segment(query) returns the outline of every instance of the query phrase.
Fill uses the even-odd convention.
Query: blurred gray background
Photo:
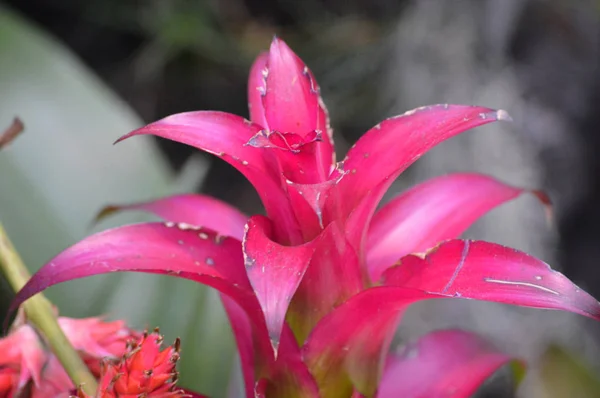
[[[486,172],[514,185],[546,189],[554,204],[554,223],[547,225],[541,205],[527,196],[494,211],[475,225],[465,236],[493,241],[525,250],[553,265],[595,296],[600,298],[600,134],[600,2],[596,0],[352,0],[210,0],[186,1],[56,0],[0,0],[0,126],[8,125],[15,114],[22,117],[28,130],[0,159],[0,217],[33,270],[54,254],[92,231],[144,218],[137,215],[120,216],[92,229],[89,222],[104,204],[144,200],[175,192],[196,191],[218,196],[249,213],[261,212],[260,202],[250,186],[231,166],[182,145],[144,137],[112,147],[112,141],[132,128],[176,112],[211,108],[247,116],[246,79],[252,60],[278,33],[314,71],[331,114],[338,151],[343,154],[363,132],[384,118],[430,103],[467,103],[506,109],[516,122],[480,128],[440,145],[407,171],[394,186],[387,198],[426,178],[456,171]],[[232,339],[216,296],[190,283],[129,274],[78,282],[52,289],[50,296],[68,316],[103,314],[125,317],[136,327],[159,325],[171,337],[183,336],[183,384],[220,397],[226,393],[234,353]],[[557,379],[541,357],[549,344],[559,344],[589,366],[591,375],[600,374],[600,327],[590,320],[568,314],[454,300],[417,304],[399,330],[399,343],[436,328],[457,326],[479,331],[507,351],[529,359],[533,369],[518,393],[524,397],[562,397],[562,393],[547,380]],[[511,395],[499,382],[481,394],[501,397]]]

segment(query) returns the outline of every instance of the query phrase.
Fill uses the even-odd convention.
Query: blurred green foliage
[[[540,361],[540,398],[565,398],[569,397],[578,398],[596,398],[600,397],[600,379],[596,371],[573,354],[561,347],[556,345],[551,345],[543,355]]]
[[[115,138],[143,124],[141,120],[70,52],[46,34],[6,9],[0,8],[0,123],[4,128],[17,114],[24,122],[27,130],[0,157],[0,218],[27,264],[33,272],[61,250],[92,232],[91,223],[96,213],[107,203],[129,203],[178,192],[195,190],[206,170],[207,163],[194,157],[180,178],[176,179],[152,141],[141,137],[115,146],[111,145]],[[82,317],[106,314],[111,318],[124,318],[133,326],[140,328],[159,326],[169,341],[182,336],[181,385],[217,396],[224,395],[232,365],[234,344],[217,295],[192,282],[144,275],[119,274],[73,282],[50,289],[48,295],[63,315]],[[150,219],[137,213],[105,221],[94,230],[104,229],[120,222],[132,222]]]

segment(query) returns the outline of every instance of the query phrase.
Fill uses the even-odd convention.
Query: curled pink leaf
[[[572,312],[600,320],[600,303],[578,287],[562,274],[553,270],[544,262],[518,250],[482,241],[452,240],[440,244],[423,256],[411,255],[403,257],[398,265],[388,269],[383,275],[384,284],[419,289],[429,292],[455,297],[497,302],[537,308],[563,310]]]
[[[467,398],[472,396],[485,381],[501,368],[506,365],[511,364],[523,367],[521,363],[498,351],[489,343],[475,334],[459,330],[443,330],[430,333],[404,347],[402,351],[389,359],[377,393],[377,398],[442,398],[446,397]]]
[[[233,237],[241,241],[243,237],[244,229],[248,217],[235,208],[228,204],[212,197],[198,194],[180,194],[148,202],[126,205],[113,205],[105,207],[98,215],[97,220],[119,211],[128,210],[139,210],[151,213],[168,222],[181,223],[204,227],[218,232],[223,235]]]
[[[382,272],[396,261],[407,254],[424,251],[442,241],[457,238],[480,217],[492,209],[517,197],[522,193],[527,191],[507,185],[491,177],[473,173],[461,173],[434,178],[410,189],[388,203],[375,213],[369,229],[367,247],[367,262],[372,280],[378,280]]]
[[[289,304],[313,256],[315,249],[311,243],[300,246],[282,246],[276,243],[269,238],[272,229],[270,220],[262,216],[254,216],[249,220],[243,243],[244,259],[247,274],[255,294],[262,308],[273,347],[277,351],[281,333]]]

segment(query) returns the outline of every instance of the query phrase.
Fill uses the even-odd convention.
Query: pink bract
[[[63,251],[39,271],[17,296],[13,309],[33,295],[57,283],[107,272],[130,271],[173,275],[206,284],[220,291],[239,348],[247,397],[357,397],[420,397],[445,391],[450,384],[458,386],[454,397],[468,397],[476,386],[510,359],[463,331],[438,332],[422,338],[415,356],[388,355],[391,339],[405,309],[416,301],[434,298],[464,298],[570,311],[599,320],[600,304],[546,264],[522,252],[486,242],[458,240],[460,234],[484,213],[529,191],[548,204],[542,193],[515,188],[488,176],[476,174],[450,174],[418,185],[376,211],[379,202],[395,178],[436,144],[473,128],[509,118],[508,113],[478,106],[436,105],[419,108],[381,122],[365,133],[340,162],[336,161],[329,118],[313,74],[282,40],[274,39],[269,52],[260,55],[251,69],[248,92],[251,120],[222,112],[200,111],[173,115],[131,132],[118,140],[150,134],[188,144],[215,155],[234,166],[254,185],[265,207],[267,215],[247,218],[229,205],[201,195],[182,195],[125,208],[154,212],[167,222],[126,226],[96,234]]]

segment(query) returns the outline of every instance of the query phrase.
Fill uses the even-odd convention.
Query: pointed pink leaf
[[[183,143],[216,155],[229,163],[241,172],[253,185],[259,194],[268,214],[276,223],[277,234],[285,241],[293,241],[298,239],[299,232],[297,223],[287,201],[280,174],[277,169],[273,167],[273,160],[261,150],[246,144],[262,127],[238,116],[226,113],[213,111],[199,111],[173,115],[136,130],[120,138],[117,143],[132,136],[149,134]]]
[[[300,246],[282,246],[276,243],[269,238],[272,229],[270,220],[260,215],[251,217],[248,223],[243,243],[244,258],[248,277],[264,313],[270,338],[275,350],[277,350],[283,325],[289,304],[298,286],[315,251],[314,244],[308,244]]]
[[[218,232],[222,235],[233,237],[241,241],[243,237],[244,229],[248,217],[232,206],[224,202],[209,196],[196,194],[180,194],[152,201],[128,205],[118,206],[113,205],[105,207],[96,218],[102,218],[118,211],[127,210],[141,210],[154,214],[167,222],[182,223],[204,227]]]
[[[384,359],[401,314],[414,302],[440,296],[412,289],[385,286],[370,288],[352,297],[320,321],[310,335],[303,349],[305,360],[320,386],[322,397],[335,392],[340,392],[339,396],[350,396],[355,388],[362,394],[370,397],[374,395],[383,369]],[[346,384],[349,377],[354,386]]]
[[[15,309],[28,298],[56,284],[84,277],[114,272],[139,272],[169,275],[192,280],[212,287],[229,296],[248,314],[261,349],[260,357],[267,361],[273,355],[259,303],[254,295],[244,270],[242,252],[240,242],[234,239],[221,236],[208,229],[192,227],[186,224],[177,224],[147,223],[126,226],[105,231],[91,236],[65,250],[40,269],[15,297],[11,309]]]
[[[251,180],[256,172],[265,172],[268,176],[270,171],[266,169],[260,152],[250,147],[245,146],[249,139],[263,128],[259,125],[255,124],[239,116],[223,112],[213,111],[196,111],[172,115],[129,133],[117,140],[119,142],[133,136],[150,134],[186,144],[221,157],[239,170]]]
[[[462,173],[438,177],[417,185],[391,201],[376,212],[369,228],[367,248],[367,262],[372,280],[377,281],[384,270],[405,255],[424,251],[442,241],[458,237],[479,218],[493,208],[517,197],[525,191],[505,184],[491,177],[473,173]]]
[[[339,184],[340,196],[344,198],[344,215],[350,215],[347,229],[357,236],[349,237],[350,241],[362,240],[367,231],[359,225],[369,225],[375,209],[383,195],[395,178],[425,153],[436,145],[469,129],[498,120],[506,120],[510,118],[505,111],[497,111],[482,107],[453,105],[436,105],[416,109],[384,121],[367,132],[348,153],[342,164],[346,174]]]
[[[275,38],[271,44],[267,63],[266,86],[266,93],[263,99],[263,105],[265,109],[269,129],[284,132],[293,132],[299,134],[307,134],[317,129],[318,95],[307,69],[302,61],[282,40]]]
[[[324,104],[320,96],[320,90],[313,75],[299,57],[282,41],[275,38],[271,45],[267,62],[267,71],[265,81],[266,92],[263,98],[263,103],[269,130],[284,133],[295,133],[302,137],[316,132],[322,140],[311,147],[311,162],[306,161],[305,172],[311,172],[305,178],[310,181],[293,181],[300,182],[313,182],[324,181],[328,176],[335,161],[335,156],[331,129],[329,125],[329,118]]]
[[[262,101],[263,101],[263,97],[266,93],[265,75],[267,72],[266,68],[268,57],[268,53],[261,53],[254,62],[251,68],[248,85],[248,102],[250,114],[250,120],[266,129],[268,126],[265,116],[265,112]]]
[[[388,269],[383,275],[384,284],[420,289],[425,291],[458,297],[504,303],[537,308],[565,310],[600,320],[600,303],[590,295],[580,289],[561,273],[553,270],[544,262],[517,250],[488,242],[453,240],[442,243],[423,257],[413,255],[403,257],[398,265]]]
[[[518,363],[506,355],[498,351],[487,342],[474,334],[459,330],[443,330],[430,333],[417,341],[408,345],[397,355],[392,356],[388,362],[376,398],[443,398],[447,397],[466,398],[471,397],[485,381],[501,368],[510,363]]]
[[[443,141],[475,127],[499,120],[505,120],[509,118],[505,111],[496,111],[485,107],[454,105],[434,105],[416,109],[386,120],[365,133],[349,151],[344,162],[344,169],[350,172],[341,184],[348,189],[356,192],[354,196],[362,196],[383,181],[398,175],[431,148]]]

